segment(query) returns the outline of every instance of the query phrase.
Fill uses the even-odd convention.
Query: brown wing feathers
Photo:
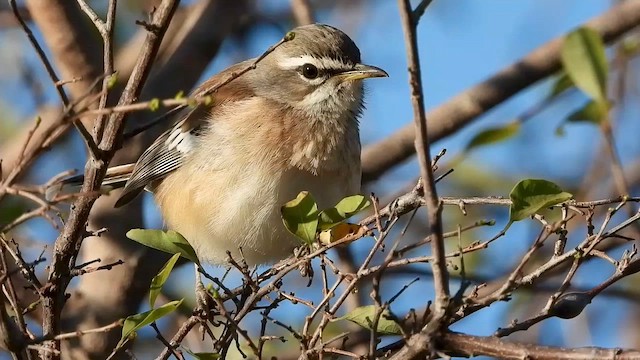
[[[221,87],[211,94],[210,91],[229,77],[231,73],[238,69],[247,66],[248,61],[236,65],[214,76],[206,81],[199,87],[193,91],[192,96],[199,97],[208,95],[212,96],[214,102],[210,105],[200,104],[192,108],[185,107],[178,116],[181,120],[171,129],[160,135],[140,157],[115,206],[119,207],[129,202],[139,194],[142,190],[153,182],[163,178],[180,167],[195,145],[195,139],[203,129],[203,125],[211,118],[212,108],[228,101],[232,101],[254,96],[252,92],[241,77],[237,78]]]
[[[248,60],[231,67],[207,80],[192,92],[192,96],[199,97],[210,95],[214,102],[209,105],[200,104],[194,107],[183,106],[172,110],[177,112],[178,121],[172,128],[161,134],[141,156],[135,164],[129,164],[113,167],[108,170],[103,183],[108,189],[125,187],[115,205],[119,207],[129,202],[139,194],[142,190],[153,182],[163,178],[180,167],[195,144],[195,139],[203,130],[203,125],[211,119],[212,109],[226,102],[239,100],[253,96],[253,92],[241,76],[228,83],[211,93],[212,89],[228,79],[231,74],[240,70],[251,64],[255,60]],[[79,175],[64,180],[50,187],[46,192],[46,198],[50,200],[62,192],[68,192],[82,184],[84,177]]]

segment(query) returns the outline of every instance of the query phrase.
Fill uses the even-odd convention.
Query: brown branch
[[[66,85],[72,97],[76,98],[83,95],[90,87],[91,83],[101,74],[101,66],[100,53],[93,36],[95,32],[84,20],[83,15],[76,1],[60,0],[43,1],[37,0],[27,0],[26,5],[35,22],[42,33],[48,47],[52,53],[55,63],[60,71],[62,79],[68,80],[76,78],[81,80]]]
[[[81,255],[84,260],[99,258],[106,262],[113,262],[122,259],[125,263],[109,271],[96,272],[82,277],[65,309],[65,328],[91,328],[135,313],[149,290],[148,284],[168,257],[162,253],[128,240],[125,235],[129,229],[143,227],[141,197],[123,209],[113,209],[113,196],[103,196],[96,201],[89,222],[91,229],[106,228],[110,229],[99,238],[90,238],[82,244]],[[216,54],[222,41],[241,27],[245,16],[253,10],[249,1],[200,1],[177,10],[183,10],[179,19],[174,16],[169,29],[174,34],[163,40],[162,52],[154,66],[155,70],[145,86],[141,99],[173,97],[181,89],[186,91],[194,86],[195,82],[202,76],[202,72]],[[117,331],[106,334],[93,334],[82,337],[69,352],[72,358],[79,357],[106,358],[119,340]],[[125,147],[115,155],[112,164],[133,163],[150,142],[164,129],[161,125],[145,132],[136,138],[124,142]],[[136,119],[128,121],[134,126],[148,122],[156,113],[146,112],[133,115]],[[136,48],[127,47],[119,52],[115,59],[123,57],[123,52],[139,52],[140,43]],[[127,70],[118,66],[118,79],[126,79]],[[103,285],[106,281],[117,286],[121,290],[117,292]]]
[[[11,278],[11,273],[5,255],[5,243],[0,251],[0,285],[2,289],[0,296],[0,305],[4,308],[0,310],[0,346],[12,352],[13,357],[19,359],[30,359],[29,354],[24,352],[24,348],[26,343],[27,327],[16,293],[15,286]],[[14,315],[14,319],[8,316],[5,308],[10,308]]]
[[[297,25],[304,25],[311,24],[315,22],[312,9],[310,4],[308,0],[291,0],[291,8],[295,21]]]
[[[71,278],[70,272],[78,253],[89,213],[95,201],[95,197],[89,195],[79,197],[74,203],[66,225],[56,241],[54,247],[53,259],[44,292],[43,305],[43,331],[45,336],[60,333],[60,316],[66,300],[65,292]],[[131,103],[136,100],[150,71],[152,62],[157,52],[161,39],[178,4],[178,0],[164,0],[159,4],[154,13],[151,22],[155,30],[148,32],[145,44],[141,51],[137,64],[119,100],[119,105]],[[102,139],[98,146],[101,151],[96,159],[87,162],[82,190],[87,193],[98,190],[112,156],[115,152],[117,140],[121,136],[124,123],[124,114],[113,114],[106,125]],[[50,349],[59,350],[59,341],[47,341],[44,346]],[[44,351],[40,354],[46,359],[58,358],[53,351]]]
[[[5,29],[9,29],[20,25],[18,20],[15,16],[14,11],[0,7],[0,29],[4,30]],[[31,15],[24,5],[22,5],[17,8],[21,18],[28,22],[32,20]]]
[[[410,2],[406,0],[398,0],[405,36],[409,68],[410,83],[412,91],[411,99],[414,113],[415,128],[417,132],[415,143],[415,148],[418,156],[425,200],[427,208],[430,235],[433,239],[431,243],[434,260],[432,264],[436,297],[436,310],[439,314],[443,314],[447,307],[449,294],[448,275],[444,258],[444,244],[441,213],[442,205],[438,197],[435,185],[435,180],[432,168],[428,133],[427,128],[427,120],[424,109],[424,99],[421,81],[420,61],[418,53],[417,32],[417,19],[413,15]]]
[[[621,360],[630,359],[636,359],[640,357],[640,351],[636,350],[610,349],[593,347],[577,348],[566,348],[542,346],[523,343],[511,342],[504,341],[494,337],[489,337],[473,336],[456,333],[448,333],[443,335],[439,342],[440,348],[451,350],[447,352],[454,356],[474,356],[483,355],[503,359],[534,359],[543,360],[547,359],[551,360],[566,359],[588,359],[592,360],[617,359]]]
[[[30,15],[42,33],[48,48],[53,56],[54,63],[61,73],[62,81],[54,82],[56,89],[62,90],[62,85],[69,90],[72,99],[78,99],[85,96],[90,92],[98,92],[92,85],[94,80],[101,75],[99,52],[93,37],[91,29],[83,19],[83,15],[75,1],[59,0],[49,1],[29,0],[25,2]],[[18,151],[25,142],[25,138],[32,136],[32,140],[24,153],[26,157],[34,157],[64,135],[70,127],[70,123],[66,122],[59,114],[60,110],[56,108],[47,108],[39,114],[43,119],[42,124],[33,135],[26,128],[1,147],[0,152],[5,160],[2,166],[5,173],[12,171],[17,167],[23,168],[16,174],[21,175],[31,162],[24,163],[20,161],[23,153]],[[86,132],[83,137],[88,138]]]
[[[109,97],[110,83],[114,75],[113,35],[116,11],[117,0],[110,0],[108,6],[106,21],[101,20],[93,10],[88,5],[84,0],[78,0],[78,4],[85,13],[92,21],[95,27],[99,32],[102,38],[103,44],[103,72],[104,76],[102,84],[102,89],[100,98],[98,108],[105,108]],[[93,131],[93,135],[99,143],[104,130],[106,115],[102,115],[97,118],[94,124]]]
[[[488,79],[463,92],[427,113],[429,141],[434,142],[454,133],[494,107],[505,101],[527,87],[553,74],[560,69],[560,50],[563,37],[558,37],[533,51],[518,61],[500,71]],[[364,183],[377,179],[390,169],[414,154],[415,129],[413,125],[408,125],[387,138],[364,149],[362,157]],[[640,2],[627,1],[621,2],[605,13],[585,23],[588,26],[600,33],[606,43],[610,44],[640,24]]]
[[[10,5],[12,8],[16,17],[21,25],[29,40],[45,68],[53,83],[61,101],[66,109],[73,111],[70,107],[70,101],[63,87],[63,84],[68,83],[74,83],[78,81],[62,81],[60,80],[47,56],[30,29],[26,23],[21,17],[16,5],[15,0],[10,0]],[[73,123],[81,135],[92,154],[96,154],[98,151],[94,140],[80,120],[74,120]]]
[[[124,322],[122,319],[120,319],[110,324],[96,328],[84,330],[79,330],[66,333],[59,334],[54,336],[46,336],[33,339],[28,343],[33,344],[37,344],[50,339],[59,340],[67,340],[83,336],[89,334],[104,333],[109,332],[115,329],[122,327]]]
[[[91,85],[96,76],[101,75],[99,51],[92,36],[90,40],[91,47],[85,49],[82,43],[74,43],[70,44],[66,41],[70,36],[63,39],[59,39],[48,32],[44,31],[48,47],[53,54],[62,53],[54,60],[63,71],[68,68],[74,74],[80,74],[62,82],[72,79],[76,87],[70,87],[72,98],[76,99],[80,96],[85,96],[88,91],[98,92],[97,88],[80,88],[76,83],[83,81]],[[51,15],[43,16],[41,21],[54,21],[53,25],[45,22],[40,28],[49,29],[58,26],[64,29],[73,27],[77,32],[90,34],[91,29],[84,26],[86,22],[81,11],[72,6],[73,1],[68,1],[70,8],[58,9],[59,2],[50,2],[34,1],[33,7],[41,11],[52,11]],[[33,144],[29,146],[29,152],[47,139],[49,146],[64,139],[70,124],[59,124],[53,119],[58,119],[61,111],[58,107],[45,107],[37,110],[38,115],[43,118],[43,124],[35,134]],[[119,79],[128,79],[135,65],[135,61],[144,41],[145,32],[142,28],[136,35],[123,46],[115,60]],[[7,141],[0,145],[0,153],[3,159],[2,167],[5,173],[17,166],[19,154],[19,147],[23,144],[29,128],[25,126]],[[192,6],[176,13],[184,18],[173,22],[164,38],[177,32],[176,28],[191,27],[188,19],[193,15]],[[203,40],[201,48],[192,50],[190,61],[194,62],[193,69],[197,69],[198,53],[194,51],[205,52],[218,48]],[[171,83],[175,82],[178,88],[181,82],[187,82],[191,79],[190,72],[181,71],[182,76],[174,79]],[[68,18],[79,19],[74,24],[57,24],[66,19],[60,13]],[[116,85],[112,92],[118,94],[121,90],[121,86]],[[209,4],[216,1],[203,1],[196,4]],[[154,89],[161,89],[166,87],[155,84]],[[91,61],[79,61],[84,57],[89,57]],[[77,67],[90,64],[93,68]],[[191,38],[186,38],[185,43],[192,43]],[[57,63],[59,60],[71,62],[61,64]],[[168,46],[164,40],[161,49]],[[68,32],[76,36],[82,37],[75,32]],[[47,9],[41,9],[40,5],[46,5]],[[173,53],[169,52],[166,57],[171,57]],[[84,73],[92,75],[79,76]],[[217,32],[212,28],[211,33]],[[105,70],[105,74],[112,73]],[[87,52],[87,55],[79,52]],[[225,13],[223,8],[220,12]],[[216,25],[221,22],[217,20]]]
[[[200,316],[193,315],[187,319],[169,342],[170,347],[165,347],[161,353],[155,360],[164,360],[168,359],[171,355],[176,346],[177,347],[193,328],[201,322]]]

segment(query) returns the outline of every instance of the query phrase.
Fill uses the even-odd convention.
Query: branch
[[[563,37],[558,37],[533,51],[523,58],[502,70],[488,79],[463,92],[427,113],[429,141],[434,142],[454,133],[494,107],[531,85],[553,74],[560,69],[560,53]],[[363,184],[375,180],[392,168],[414,154],[415,129],[413,125],[407,125],[387,138],[364,149],[362,154]],[[605,13],[589,21],[585,24],[598,32],[609,45],[640,24],[640,2],[634,1],[619,2],[620,3]]]
[[[311,24],[315,22],[312,9],[310,4],[308,0],[291,0],[291,8],[295,21],[297,25],[304,25]]]
[[[92,229],[109,228],[99,239],[83,242],[81,256],[86,260],[100,258],[107,263],[122,259],[125,263],[107,272],[98,272],[82,277],[65,309],[65,327],[71,329],[96,327],[95,317],[108,322],[135,313],[148,291],[148,283],[167,259],[167,255],[133,242],[126,238],[125,234],[129,229],[143,227],[141,197],[124,209],[113,209],[114,197],[100,197],[93,208],[89,224]],[[243,18],[253,10],[249,1],[200,1],[180,8],[182,17],[174,17],[168,30],[176,33],[168,37],[166,33],[161,50],[163,55],[159,57],[154,66],[154,72],[145,86],[141,99],[173,97],[178,91],[191,89],[202,76],[202,72],[215,56],[223,40],[243,26]],[[106,358],[119,340],[117,331],[106,334],[92,334],[81,337],[79,346],[73,349],[72,357]],[[126,147],[115,155],[111,164],[134,163],[147,144],[163,129],[161,125],[128,141],[123,140]],[[134,115],[136,119],[128,121],[135,127],[150,121],[156,115],[153,111]],[[119,51],[117,58],[121,58],[124,52],[139,51],[141,42],[136,49],[128,47]],[[126,73],[132,70],[123,69],[121,64],[118,68],[118,78],[126,79]],[[115,292],[104,286],[106,281],[122,290]]]
[[[84,17],[76,1],[62,0],[41,1],[37,0],[27,0],[26,4],[28,9],[44,38],[47,45],[53,56],[54,61],[60,71],[62,80],[70,80],[76,78],[81,79],[66,85],[72,97],[76,98],[81,96],[89,89],[91,84],[101,73],[101,60],[99,56],[100,52],[94,37],[95,32],[83,18]]]
[[[60,316],[66,300],[65,291],[71,279],[70,268],[75,262],[84,233],[89,213],[95,201],[95,196],[89,195],[83,195],[74,202],[69,218],[63,230],[55,242],[53,258],[43,299],[43,331],[46,337],[60,332]],[[138,97],[150,71],[152,62],[156,54],[165,31],[178,4],[178,0],[163,0],[154,11],[152,22],[153,30],[147,33],[147,37],[133,72],[117,104],[122,105],[135,101]],[[116,150],[116,142],[122,134],[125,114],[112,114],[107,122],[99,147],[101,151],[98,158],[89,160],[86,165],[85,174],[85,179],[82,189],[85,193],[90,194],[99,189],[101,182],[105,175],[108,164]],[[59,349],[59,341],[49,341],[44,344],[50,351],[42,351],[41,355],[46,359],[58,358],[55,351]],[[96,134],[99,139],[101,134]]]
[[[451,353],[457,356],[476,356],[481,355],[504,359],[552,359],[556,360],[561,359],[589,359],[593,360],[608,359],[636,359],[640,357],[640,351],[636,350],[610,349],[593,347],[575,348],[566,348],[542,346],[522,343],[503,341],[497,338],[493,337],[472,336],[458,333],[447,333],[440,339],[439,344],[442,349],[456,349]]]
[[[449,294],[448,273],[446,265],[443,233],[442,226],[442,204],[438,198],[435,184],[435,180],[431,164],[431,159],[427,128],[427,121],[424,109],[424,101],[421,80],[417,38],[417,17],[413,17],[413,11],[409,0],[398,0],[406,46],[409,69],[409,75],[412,92],[411,100],[413,108],[415,127],[417,134],[415,141],[415,147],[418,157],[428,216],[430,242],[433,259],[430,263],[432,268],[435,297],[434,317],[425,329],[430,337],[444,325],[444,320],[449,303]]]

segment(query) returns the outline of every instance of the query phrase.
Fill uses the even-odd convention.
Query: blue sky
[[[611,0],[519,0],[451,1],[435,0],[422,19],[418,28],[421,61],[427,109],[432,108],[482,80],[553,38],[561,35],[611,6]],[[508,141],[473,152],[463,163],[488,173],[497,172],[514,183],[519,179],[527,177],[545,178],[566,186],[579,185],[601,140],[595,127],[584,125],[569,125],[563,137],[555,136],[555,130],[567,115],[586,100],[578,92],[546,110],[526,123],[519,134]],[[362,118],[362,140],[364,145],[383,138],[411,122],[412,111],[409,98],[403,37],[396,2],[388,0],[371,1],[364,13],[322,12],[317,14],[318,20],[342,28],[351,35],[360,48],[364,62],[386,69],[389,79],[377,79],[368,83],[367,109]],[[608,310],[605,317],[596,315],[607,309],[625,309],[623,301],[600,297],[591,305],[586,313],[571,321],[550,320],[532,331],[543,344],[577,346],[625,346],[625,338],[612,329],[621,329],[624,322],[622,311]],[[6,51],[0,52],[0,108],[13,119],[31,116],[33,103],[15,75],[18,63],[26,63],[41,79],[47,79],[33,55],[23,55],[28,45],[20,31],[1,31],[0,42]],[[481,129],[513,120],[548,93],[550,82],[543,82],[528,89],[487,114],[466,129],[443,141],[433,144],[432,154],[446,147],[449,160],[463,148],[467,141]],[[487,269],[478,270],[490,276],[508,270],[519,254],[524,251],[536,229],[531,222],[515,225],[508,237],[498,242],[486,255]],[[234,43],[228,42],[207,71],[206,77],[247,56],[257,56],[283,35],[275,28],[258,28],[250,34],[248,48],[240,50]],[[488,335],[511,320],[512,304],[501,303],[456,325],[455,329],[475,334]],[[631,102],[620,111],[616,132],[619,150],[624,163],[636,159],[640,151],[640,144],[637,140],[640,122],[629,120],[637,108]],[[413,160],[392,171],[373,187],[380,196],[404,187],[417,176],[418,168]],[[82,166],[82,159],[63,155],[47,158],[45,169],[34,178],[41,180],[63,169]],[[431,285],[422,279],[399,299],[393,310],[401,312],[416,304],[410,301],[418,296],[429,299]],[[593,275],[602,267],[587,266],[576,284],[593,285],[606,274]],[[182,269],[174,280],[176,287],[189,286],[191,269]],[[287,0],[260,3],[267,13],[288,5]],[[161,226],[149,198],[148,226]],[[46,98],[55,103],[54,89],[45,81]],[[496,209],[499,227],[506,221],[506,209]],[[388,284],[386,294],[392,294],[404,284]],[[29,230],[42,234],[46,225],[39,223]],[[443,186],[442,193],[456,195],[454,186]],[[477,233],[482,238],[491,237],[498,229]],[[462,180],[455,171],[450,177],[451,183]],[[48,229],[48,239],[53,239],[56,234]],[[75,152],[82,148],[80,144],[74,144]],[[493,195],[508,195],[508,190]],[[364,243],[356,250],[366,250]]]

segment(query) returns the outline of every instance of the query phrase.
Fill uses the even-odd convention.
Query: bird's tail
[[[106,173],[101,186],[101,191],[108,192],[115,189],[124,187],[132,172],[135,164],[127,164],[109,168]],[[78,193],[80,190],[84,179],[84,175],[78,175],[64,179],[53,184],[46,189],[45,197],[48,202],[59,196],[62,195]]]

